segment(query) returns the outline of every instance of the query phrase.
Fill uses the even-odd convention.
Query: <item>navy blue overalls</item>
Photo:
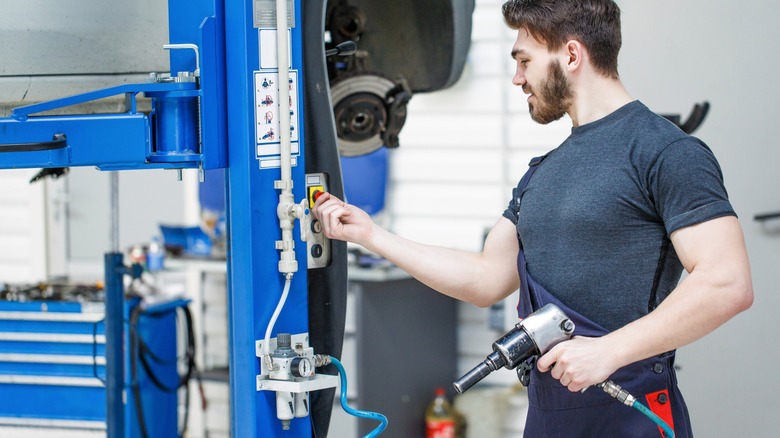
[[[594,386],[583,393],[570,391],[548,372],[542,373],[534,365],[531,370],[528,388],[529,407],[524,434],[527,438],[563,438],[586,437],[631,438],[653,438],[664,437],[661,429],[637,410],[622,404]],[[678,388],[674,368],[674,351],[665,354],[640,361],[621,368],[610,377],[612,381],[628,391],[674,429],[676,438],[688,438],[693,437],[686,405]],[[518,256],[518,269],[521,283],[518,313],[522,319],[548,303],[556,304],[576,325],[574,336],[598,337],[607,334],[607,330],[562,303],[528,275],[522,243],[518,237],[520,248]],[[545,156],[532,159],[528,172],[521,179],[517,196],[521,196],[538,165]]]

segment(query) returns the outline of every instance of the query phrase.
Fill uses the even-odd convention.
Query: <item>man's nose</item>
[[[517,71],[512,80],[513,85],[520,86],[521,86],[525,85],[526,81],[524,75],[519,71]]]

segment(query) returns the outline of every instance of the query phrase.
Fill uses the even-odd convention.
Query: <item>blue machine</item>
[[[323,341],[308,335],[307,251],[293,252],[293,247],[305,249],[295,220],[308,218],[302,109],[301,84],[303,69],[301,1],[196,1],[170,0],[169,5],[171,74],[153,75],[151,83],[130,84],[18,108],[8,118],[0,119],[0,168],[95,166],[102,170],[124,170],[158,168],[227,169],[227,214],[229,234],[228,272],[231,350],[230,361],[232,432],[235,436],[276,436],[286,429],[287,436],[312,436],[312,419],[300,414],[284,424],[277,419],[275,392],[257,390],[262,371],[257,352],[286,283],[288,298],[274,326],[274,333],[283,332],[303,335],[307,345],[332,344],[329,354],[340,355],[339,329]],[[108,437],[138,436],[133,404],[123,399],[123,392],[129,393],[137,382],[130,381],[133,364],[123,352],[122,343],[128,336],[128,302],[123,295],[123,277],[129,273],[121,253],[105,254],[105,393]],[[76,116],[47,116],[44,112],[115,95],[125,95],[125,113]],[[333,281],[345,283],[345,263],[335,263],[332,269],[324,265],[319,285],[344,292]],[[310,410],[326,430],[333,397],[307,401],[305,415]],[[314,299],[333,302],[336,315],[317,318],[323,325],[343,327],[343,303],[320,294]],[[339,171],[337,166],[318,185],[341,195]],[[137,97],[151,98],[152,110],[148,115],[138,111]],[[336,163],[335,142],[333,147],[319,165],[327,172],[327,162]],[[290,217],[278,217],[276,204],[289,203]],[[279,35],[289,38],[290,44],[277,56]],[[276,6],[290,7],[281,20],[277,21]],[[279,120],[289,118],[290,131],[281,132]],[[319,52],[323,71],[324,45],[320,31]],[[345,251],[336,246],[335,257],[345,258]],[[294,276],[297,266],[304,267],[303,274]],[[278,22],[283,24],[283,35],[276,32]],[[272,104],[282,98],[282,105]]]
[[[107,393],[103,383],[106,378],[106,345],[104,307],[100,302],[89,302],[36,300],[26,302],[0,301],[0,387],[4,396],[0,399],[0,417],[20,425],[103,430],[107,425]],[[122,314],[126,333],[122,348],[129,354],[124,358],[126,369],[134,371],[126,374],[123,386],[128,389],[128,400],[123,409],[123,416],[128,419],[122,436],[178,436],[178,389],[180,378],[178,370],[176,316],[177,310],[187,308],[187,301],[173,301],[160,306],[141,308],[138,299],[125,301]],[[140,427],[152,432],[141,434]]]
[[[18,417],[20,423],[27,422],[34,424],[36,419],[43,418],[64,423],[79,422],[84,425],[104,422],[106,414],[106,393],[99,379],[105,379],[105,335],[102,308],[92,309],[79,303],[38,302],[34,303],[0,302],[0,331],[4,340],[1,344],[0,349],[5,357],[0,375],[2,391],[4,395],[0,401],[0,417]],[[98,424],[96,428],[104,427]]]
[[[330,364],[313,353],[341,357],[346,301],[346,244],[326,241],[316,230],[308,211],[314,192],[323,189],[343,198],[338,142],[328,84],[341,82],[339,126],[349,127],[337,135],[362,151],[379,145],[396,146],[411,91],[431,91],[452,85],[461,73],[469,46],[472,0],[447,0],[423,3],[412,0],[398,0],[390,11],[383,2],[364,0],[169,0],[170,73],[153,75],[149,83],[126,85],[18,108],[0,122],[0,168],[47,168],[94,166],[102,170],[171,169],[225,169],[230,356],[231,432],[237,437],[306,437],[327,435],[338,371],[344,372],[337,360]],[[122,394],[133,389],[133,365],[122,352],[123,339],[129,335],[126,322],[133,305],[124,297],[123,278],[130,273],[120,252],[105,254],[105,415],[109,437],[136,436],[134,411]],[[361,9],[376,17],[381,32],[366,33],[359,44],[377,55],[362,61],[366,68],[389,77],[406,77],[395,82],[382,78],[387,87],[375,91],[375,76],[363,74],[358,64],[324,59],[326,46],[361,37],[365,22]],[[124,113],[75,116],[52,116],[41,113],[118,94],[125,96],[126,108]],[[354,84],[365,88],[359,96],[373,95],[367,107],[355,106],[349,91]],[[138,96],[151,99],[152,109],[148,114],[138,111]],[[411,39],[394,38],[397,32],[414,32]],[[325,42],[325,29],[334,39]],[[316,374],[309,367],[321,365]]]

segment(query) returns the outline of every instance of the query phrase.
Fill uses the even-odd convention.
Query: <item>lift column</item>
[[[280,194],[274,183],[280,179],[280,129],[289,129],[292,154],[293,197],[297,200],[305,198],[305,180],[301,107],[301,74],[302,56],[300,24],[300,1],[287,1],[290,44],[290,78],[279,78],[277,56],[276,21],[276,1],[262,0],[226,1],[225,9],[228,155],[227,186],[227,216],[229,231],[228,264],[231,415],[231,435],[245,437],[280,436],[289,437],[311,437],[310,418],[293,419],[288,430],[282,431],[282,423],[277,419],[275,393],[268,391],[257,392],[256,377],[261,372],[255,349],[255,341],[262,338],[283,290],[285,278],[278,270],[279,253],[275,243],[282,238],[276,210]],[[301,272],[294,276],[287,301],[274,327],[273,338],[278,333],[307,333],[306,245],[298,241],[299,231],[297,223],[294,231],[297,262]],[[279,127],[279,86],[289,89],[290,127]]]

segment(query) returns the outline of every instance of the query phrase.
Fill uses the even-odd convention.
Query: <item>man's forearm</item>
[[[328,238],[342,240],[359,244],[391,261],[425,284],[438,291],[454,298],[482,306],[490,305],[512,293],[519,285],[516,261],[519,246],[515,224],[503,217],[491,228],[481,253],[456,250],[413,242],[391,233],[376,225],[366,212],[327,193],[317,200],[313,209],[316,218],[321,221],[324,233]]]
[[[360,243],[368,249],[386,258],[421,282],[438,291],[459,300],[468,302],[482,307],[490,305],[504,298],[517,289],[517,274],[511,259],[498,262],[481,253],[453,249],[414,242],[391,233],[376,226],[371,236],[367,241]]]

